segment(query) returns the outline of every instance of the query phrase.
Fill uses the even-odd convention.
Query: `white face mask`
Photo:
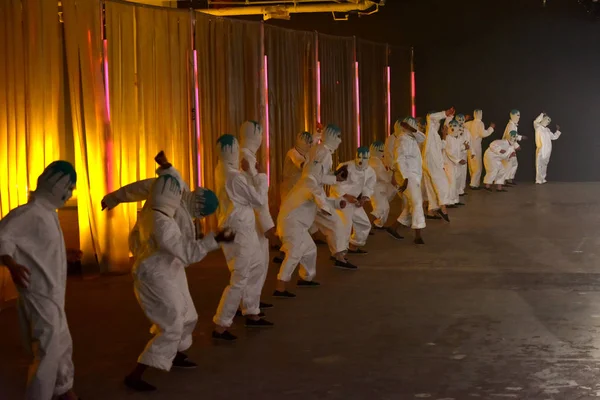
[[[483,114],[482,110],[475,110],[474,113],[474,119],[478,121],[481,121],[483,116]]]
[[[176,178],[170,175],[163,175],[155,180],[151,189],[150,200],[153,209],[162,213],[172,218],[177,210],[180,206],[182,197],[182,191],[178,181]]]
[[[298,152],[302,155],[304,156],[307,154],[311,147],[313,143],[313,139],[309,132],[302,132],[297,136],[296,141],[295,147]]]
[[[513,123],[518,124],[520,119],[520,113],[518,112],[514,114],[512,114],[510,115],[510,119]]]
[[[74,169],[70,163],[63,161],[57,161],[50,164],[39,177],[37,181],[37,188],[33,193],[33,197],[42,198],[49,202],[55,208],[60,208],[72,197],[72,193],[75,187],[76,181],[76,174]]]
[[[541,122],[542,126],[547,127],[550,125],[551,121],[550,117],[546,116],[544,116]]]
[[[342,141],[341,136],[341,131],[331,126],[326,126],[325,131],[323,142],[330,150],[333,153],[338,148]]]
[[[240,146],[249,150],[253,153],[256,154],[262,143],[262,139],[263,135],[261,126],[257,122],[251,121],[247,121],[242,124],[240,131]]]
[[[370,156],[371,155],[367,152],[368,153],[362,153],[358,154],[356,159],[355,160],[357,170],[362,171],[366,170],[369,165],[368,160]]]
[[[450,125],[448,129],[449,136],[450,135],[454,137],[458,137],[460,133],[460,127],[457,125]]]
[[[217,148],[220,160],[228,167],[234,169],[239,170],[240,166],[240,153],[239,144],[236,138],[231,135],[222,135],[217,142]]]

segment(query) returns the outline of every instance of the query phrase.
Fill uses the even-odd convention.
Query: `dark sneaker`
[[[368,254],[368,251],[358,248],[354,250],[352,249],[348,249],[348,254],[364,255]]]
[[[261,310],[264,309],[269,309],[274,307],[274,305],[269,303],[260,302],[259,307]]]
[[[459,206],[464,206],[467,204],[460,202],[455,205]]]
[[[374,225],[372,225],[372,229],[377,230],[385,230],[385,227],[381,226],[381,227]]]
[[[245,324],[246,327],[255,328],[266,328],[273,327],[274,323],[271,322],[264,319],[261,319],[255,320],[247,318]]]
[[[508,192],[508,190],[504,189],[499,189],[501,190],[496,190],[496,192]]]
[[[238,338],[236,336],[232,334],[227,330],[222,333],[219,333],[215,331],[212,332],[212,338],[215,339],[229,341],[234,341]]]
[[[386,231],[389,235],[398,240],[404,239],[404,237],[397,232],[394,228],[390,227],[386,228]]]
[[[302,279],[300,279],[297,281],[297,285],[298,287],[311,288],[319,287],[320,285],[320,283],[313,281],[306,281]]]
[[[273,263],[278,264],[282,264],[284,260],[285,259],[279,256],[275,256],[272,260]]]
[[[492,188],[485,187],[485,190],[489,192],[493,192]]]
[[[127,376],[124,380],[124,384],[129,388],[136,391],[141,392],[145,392],[156,391],[156,387],[146,382],[141,379],[136,379],[129,376]]]
[[[172,363],[172,367],[176,368],[185,369],[193,369],[197,368],[198,365],[195,363],[186,358],[187,359],[179,359],[176,357]]]
[[[478,187],[470,186],[470,189],[476,191],[481,190],[481,187]]]
[[[274,297],[284,299],[288,299],[295,298],[296,296],[296,295],[288,291],[287,290],[282,292],[280,291],[275,290],[273,294]]]
[[[422,238],[415,238],[414,241],[415,244],[421,245],[425,244],[425,243]]]
[[[336,260],[334,266],[341,269],[350,270],[356,270],[359,268],[355,265],[354,265],[348,261],[342,261]]]
[[[458,205],[454,204],[450,205],[447,205],[446,208],[450,208],[453,209],[458,208]]]
[[[426,219],[435,220],[439,220],[443,218],[441,216],[431,215],[426,215]]]

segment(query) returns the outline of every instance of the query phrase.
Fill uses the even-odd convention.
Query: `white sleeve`
[[[481,137],[484,138],[488,137],[494,132],[494,128],[490,127],[488,129],[484,129],[482,134]]]
[[[268,206],[268,202],[263,205],[258,211],[258,221],[264,233],[265,232],[266,232],[276,226],[275,225],[275,224],[270,213],[269,207]]]
[[[155,178],[151,178],[144,180],[138,181],[122,187],[116,191],[108,194],[102,200],[107,206],[108,210],[110,210],[122,203],[138,202],[147,200],[150,194],[150,190]]]
[[[362,191],[363,196],[371,198],[373,194],[375,189],[376,177],[375,171],[371,168],[369,167],[366,172],[367,175],[364,187]]]
[[[241,174],[235,176],[232,182],[232,189],[235,194],[243,198],[254,208],[260,208],[265,204],[268,193],[268,179],[265,173],[260,173],[255,176],[248,179],[252,179],[252,185],[247,184],[247,183]]]
[[[558,130],[554,133],[551,132],[551,140],[556,140],[561,136],[562,132]]]
[[[0,256],[5,255],[15,258],[19,243],[23,240],[28,240],[28,236],[32,234],[31,230],[39,224],[30,209],[22,213],[20,209],[17,209],[10,212],[10,213],[0,220]]]
[[[302,169],[306,160],[303,156],[293,149],[288,152],[288,154],[289,158],[298,169]]]

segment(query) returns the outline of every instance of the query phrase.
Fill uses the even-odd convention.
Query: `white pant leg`
[[[390,209],[389,198],[389,188],[382,184],[378,184],[375,186],[375,190],[371,199],[371,203],[374,210],[370,213],[375,217],[373,224],[378,227],[383,227],[387,221],[389,214]]]
[[[398,222],[405,226],[409,226],[413,229],[422,229],[426,227],[421,194],[420,180],[412,179],[409,178],[407,188],[404,193],[403,208],[402,214],[398,217]]]
[[[159,369],[169,371],[178,350],[184,334],[184,312],[186,306],[184,296],[177,282],[177,275],[178,271],[166,270],[166,266],[153,260],[149,262],[154,261],[154,265],[140,265],[134,273],[134,287],[137,299],[146,316],[154,325],[151,332],[155,335],[148,343],[145,349],[138,359],[139,363]]]
[[[448,197],[449,204],[455,204],[459,202],[458,194],[457,181],[457,166],[451,163],[445,163],[444,170],[446,174],[449,188],[449,192]]]
[[[317,250],[313,240],[308,231],[299,224],[289,223],[289,225],[282,228],[283,232],[282,237],[282,250],[285,254],[284,260],[280,267],[278,279],[285,282],[289,282],[297,266],[301,263],[303,267],[301,271],[300,276],[305,280],[312,280],[316,273],[316,260]]]
[[[469,158],[468,162],[469,164],[469,171],[471,176],[470,183],[470,187],[478,187],[480,186],[482,171],[482,158],[481,154],[476,154],[474,158]]]
[[[430,175],[428,171],[424,169],[423,174],[423,187],[427,193],[428,209],[429,211],[433,211],[437,210],[441,207],[438,202],[438,197],[436,192]]]
[[[184,302],[183,325],[183,331],[181,340],[178,347],[178,351],[182,352],[190,348],[193,342],[192,335],[197,323],[198,315],[192,298],[190,292],[185,269],[181,268],[178,273],[177,280],[177,284],[182,293]]]
[[[49,399],[64,394],[73,387],[74,369],[72,358],[72,342],[62,302],[31,294],[19,295],[18,307],[21,335],[29,353],[34,357],[29,369],[25,399],[30,400]]]
[[[371,229],[371,224],[367,214],[362,206],[355,209],[353,214],[352,221],[353,232],[350,239],[350,243],[354,246],[360,247],[365,246]]]
[[[462,165],[458,165],[458,191],[460,195],[464,194],[464,191],[466,186],[467,174],[468,165],[466,164]]]
[[[337,211],[328,216],[318,212],[315,221],[320,231],[326,236],[331,254],[334,255],[347,250],[349,238],[348,228],[342,219],[342,213],[345,210],[335,210]],[[351,204],[348,204],[346,208],[350,208]]]
[[[546,180],[547,171],[547,167],[549,163],[550,157],[544,157],[540,149],[536,149],[536,183],[544,183]]]
[[[515,178],[518,167],[518,160],[516,156],[508,159],[508,169],[506,174],[504,178],[506,180],[511,180]]]

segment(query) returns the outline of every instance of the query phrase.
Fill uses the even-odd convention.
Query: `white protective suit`
[[[464,115],[460,114],[455,117],[460,126],[459,137],[460,142],[463,143],[460,154],[461,159],[468,160],[469,154],[475,155],[472,145],[471,140],[472,134],[465,125],[465,119]],[[459,195],[463,195],[466,186],[467,176],[468,164],[459,164],[457,174],[457,187]]]
[[[336,176],[331,172],[333,164],[332,155],[341,142],[341,131],[336,125],[327,125],[324,130],[323,139],[322,143],[312,148],[309,154],[308,160],[304,168],[311,164],[310,168],[319,170],[318,174],[322,176],[321,181],[323,185],[335,185],[337,182]],[[315,219],[315,224],[318,228],[326,237],[331,254],[334,255],[346,251],[348,243],[345,233],[346,229],[338,213],[333,213],[327,216],[323,213],[318,213]]]
[[[283,166],[283,178],[280,189],[281,201],[282,203],[288,194],[299,179],[302,174],[302,170],[306,161],[306,157],[312,146],[313,142],[312,135],[308,132],[301,132],[297,137],[295,147],[289,150],[286,155]]]
[[[344,195],[348,194],[357,198],[361,196],[372,198],[375,187],[376,179],[375,171],[368,165],[369,153],[368,147],[359,147],[357,154],[357,159],[340,164],[337,169],[346,165],[348,169],[348,179],[331,187],[330,196],[337,200],[342,200]],[[336,211],[342,221],[345,230],[344,235],[347,248],[349,243],[357,247],[361,247],[365,245],[368,238],[371,227],[370,221],[363,207],[359,207],[354,204],[348,203],[345,208]]]
[[[459,137],[460,125],[457,121],[452,121],[448,124],[449,130],[445,140],[446,144],[444,150],[444,169],[446,173],[449,185],[449,197],[448,195],[449,204],[455,204],[459,203],[459,197],[458,178],[460,162],[462,159],[462,152],[464,149],[464,144]]]
[[[390,170],[392,170],[394,165],[394,157],[397,137],[393,134],[390,135],[385,138],[384,148],[383,163]]]
[[[223,135],[218,140],[219,161],[215,173],[216,192],[219,199],[218,220],[219,229],[232,229],[236,234],[234,243],[225,243],[221,245],[231,276],[230,283],[224,290],[213,321],[218,325],[227,328],[231,325],[241,300],[243,315],[259,315],[260,293],[264,262],[264,250],[261,246],[256,227],[255,209],[259,209],[264,206],[268,191],[268,180],[266,174],[261,173],[251,176],[241,172],[239,168],[239,145],[237,139],[230,135]]]
[[[543,113],[535,119],[534,124],[536,143],[536,184],[543,184],[547,182],[546,180],[547,168],[550,158],[552,150],[552,141],[556,140],[560,137],[561,133],[558,129],[554,134],[548,127],[551,121],[551,119]]]
[[[520,118],[520,112],[517,110],[512,110],[510,114],[510,119],[506,127],[503,135],[503,139],[509,141],[514,150],[519,150],[521,146],[517,143],[522,140],[522,136],[518,135],[514,136],[510,136],[510,132],[514,131],[518,132],[518,126]],[[512,180],[515,178],[518,167],[518,161],[517,156],[510,158],[503,161],[504,168],[506,169],[506,174],[504,178],[506,180]]]
[[[302,266],[300,273],[301,280],[312,281],[316,274],[317,248],[310,234],[310,230],[318,210],[321,210],[328,214],[334,214],[334,205],[332,200],[326,198],[321,180],[323,171],[320,164],[313,162],[304,167],[302,176],[283,201],[280,208],[277,223],[277,233],[283,243],[281,249],[285,254],[285,258],[279,270],[278,281],[289,282],[298,264]]]
[[[257,292],[261,293],[266,279],[270,259],[269,254],[269,241],[265,233],[276,226],[270,213],[268,201],[268,188],[263,200],[264,204],[259,208],[255,209],[256,227],[258,239],[264,256],[261,276],[259,280],[250,282],[247,290],[252,293]],[[248,182],[254,182],[253,177],[257,175],[255,165],[257,161],[256,154],[262,143],[262,137],[263,135],[261,126],[257,123],[252,121],[246,121],[241,125],[240,132],[241,158],[247,160],[250,165],[250,172],[243,172]],[[259,189],[255,185],[255,190]],[[256,287],[251,286],[256,284]]]
[[[503,164],[515,151],[509,142],[509,141],[503,139],[501,140],[496,140],[491,143],[484,156],[484,163],[486,171],[486,174],[484,178],[484,184],[488,185],[495,184],[500,185],[504,184],[506,177],[506,169]]]
[[[138,359],[139,363],[163,370],[169,371],[178,351],[183,352],[192,345],[192,333],[196,325],[197,315],[191,319],[189,308],[193,308],[185,274],[186,267],[203,259],[208,252],[218,249],[218,245],[211,233],[199,241],[183,235],[177,223],[173,218],[181,203],[182,190],[177,178],[169,175],[162,175],[152,184],[148,207],[141,211],[138,222],[139,244],[138,253],[132,271],[135,292],[139,303],[148,319],[154,324],[151,330],[154,336]]]
[[[63,395],[73,387],[74,369],[72,358],[72,342],[65,312],[65,292],[67,280],[67,260],[64,240],[56,209],[62,207],[71,196],[72,190],[76,182],[76,174],[72,165],[64,161],[57,161],[50,164],[39,177],[36,190],[32,195],[28,203],[13,210],[0,221],[0,254],[12,257],[17,264],[27,267],[30,271],[30,281],[27,289],[19,288],[18,310],[21,334],[24,343],[33,357],[30,367],[25,398],[29,400],[49,400],[56,396]]]
[[[371,213],[375,218],[373,224],[381,229],[384,226],[388,219],[390,208],[390,204],[398,190],[392,183],[392,171],[383,164],[384,150],[384,143],[377,141],[371,145],[370,150],[369,166],[372,168],[376,176],[376,181],[371,202],[373,209]]]
[[[470,182],[470,187],[477,188],[480,186],[483,167],[482,161],[483,159],[482,154],[482,139],[488,137],[494,132],[494,128],[490,127],[487,130],[482,120],[482,110],[474,110],[474,120],[466,122],[465,125],[471,136],[471,147],[468,151],[468,163],[469,173],[471,177]]]
[[[449,195],[450,191],[448,178],[444,170],[444,148],[446,144],[441,138],[438,133],[440,126],[440,120],[447,118],[446,113],[444,111],[436,113],[431,113],[427,115],[426,138],[422,153],[423,161],[423,181],[425,189],[427,193],[428,207],[429,211],[436,211],[442,206],[452,204]]]
[[[423,206],[421,183],[422,181],[422,158],[419,146],[425,139],[425,134],[416,130],[414,133],[402,128],[400,119],[395,123],[394,130],[395,142],[393,171],[394,170],[396,182],[402,182],[408,178],[408,185],[406,189],[402,194],[403,206],[402,212],[397,221],[403,225],[411,227],[414,229],[422,229],[426,227]],[[417,129],[417,124],[414,118],[408,117],[402,121]]]

